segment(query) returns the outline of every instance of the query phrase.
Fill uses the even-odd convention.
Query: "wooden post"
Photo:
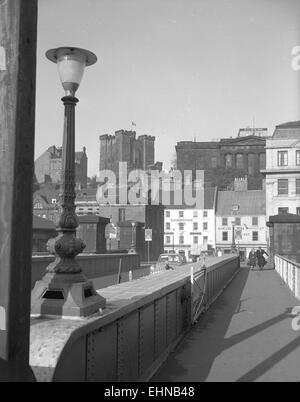
[[[32,189],[34,169],[34,139],[35,105],[36,50],[37,24],[37,0],[0,0],[0,381],[26,381],[34,378],[29,367],[30,294],[31,288],[31,248],[32,226]]]

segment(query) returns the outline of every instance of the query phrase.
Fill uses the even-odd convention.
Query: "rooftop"
[[[238,205],[239,207],[237,215],[244,215],[248,216],[255,215],[263,215],[266,213],[265,190],[248,190],[246,191],[219,191],[217,201],[217,210],[216,214],[220,216],[226,215],[230,216],[234,215],[232,211],[233,205]]]
[[[200,197],[204,197],[203,202],[199,202],[199,203],[203,207],[198,209],[214,209],[215,204],[215,200],[217,192],[217,187],[212,187],[210,188],[206,188],[203,190],[198,190],[198,201]],[[186,205],[185,203],[181,205],[174,205],[174,196],[171,192],[171,205],[165,206],[166,209],[195,209],[195,207],[194,206]],[[184,193],[183,196],[184,198]]]
[[[294,122],[289,122],[281,124],[276,126],[272,139],[273,140],[298,139],[300,139],[300,121],[292,121]]]
[[[32,226],[34,230],[56,230],[54,223],[51,221],[40,217],[35,215],[33,215],[33,221]]]

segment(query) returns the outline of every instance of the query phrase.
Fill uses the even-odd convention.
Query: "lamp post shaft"
[[[234,249],[236,245],[235,244],[235,224],[232,224],[232,248]]]
[[[76,229],[78,226],[78,219],[75,212],[75,200],[76,196],[75,189],[75,115],[75,107],[78,101],[76,97],[66,96],[62,98],[65,107],[64,122],[62,166],[62,190],[61,199],[62,213],[59,220],[59,230],[63,232],[70,231],[75,233]]]
[[[131,249],[135,251],[133,252],[136,252],[136,227],[134,224],[132,227],[132,238]]]
[[[60,234],[54,239],[50,239],[48,243],[48,250],[56,256],[55,261],[50,264],[47,268],[47,272],[54,273],[69,273],[74,274],[82,272],[81,266],[75,259],[76,255],[83,251],[85,244],[81,239],[76,238],[76,229],[78,226],[78,219],[75,210],[75,200],[76,196],[75,187],[75,109],[78,99],[71,96],[66,96],[62,98],[65,107],[64,118],[63,147],[62,148],[62,182],[61,205],[62,211],[59,220],[57,229]]]

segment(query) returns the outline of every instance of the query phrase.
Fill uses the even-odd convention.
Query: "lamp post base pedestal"
[[[31,301],[31,314],[41,316],[50,316],[83,317],[89,316],[96,313],[105,308],[106,300],[95,291],[92,281],[86,279],[82,272],[73,274],[59,273],[47,273],[41,280],[36,282],[35,286],[32,292]]]

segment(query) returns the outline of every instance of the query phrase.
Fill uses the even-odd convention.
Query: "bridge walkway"
[[[255,381],[272,382],[293,382],[300,381],[300,331],[292,330],[292,321],[294,317],[291,313],[293,307],[300,305],[300,301],[294,297],[275,271],[267,267],[262,271],[250,271],[245,265],[224,292],[192,329],[152,379],[152,381],[185,382],[251,382]]]

